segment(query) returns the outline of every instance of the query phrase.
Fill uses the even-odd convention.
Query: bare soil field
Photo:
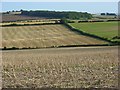
[[[83,45],[100,44],[106,44],[107,42],[93,38],[86,36],[85,36],[81,34],[81,35],[72,31],[68,28],[65,26],[61,24],[57,24],[55,25],[45,25],[29,26],[16,26],[6,27],[2,27],[2,47],[10,48],[14,47],[21,48],[33,48],[50,47],[66,46],[69,45]]]
[[[81,48],[75,47],[73,48],[58,48],[44,49],[22,50],[16,51],[18,50],[3,51],[2,55],[3,57],[3,88],[6,87],[22,87],[26,88],[27,87],[44,88],[48,87],[67,88],[86,88],[90,87],[103,88],[117,88],[118,86],[118,47],[85,47]]]

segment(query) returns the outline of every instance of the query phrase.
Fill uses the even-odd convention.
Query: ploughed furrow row
[[[2,36],[3,34],[2,43],[2,47],[10,48],[14,47],[21,48],[33,48],[40,47],[38,48],[47,47],[56,47],[60,46],[75,45],[82,45],[99,44],[104,44],[108,43],[94,38],[93,38],[78,34],[78,33],[73,32],[68,28],[61,24],[56,24],[58,25],[47,25],[31,26],[21,26],[7,27],[3,27],[2,30]]]
[[[118,72],[119,74],[118,65],[118,61],[119,63],[118,56],[118,47],[106,46],[108,47],[87,47],[61,48],[42,49],[22,50],[13,50],[11,51],[7,50],[2,52],[2,57],[3,61],[2,64],[3,68],[2,73],[2,87],[5,88],[47,88],[45,87],[52,88],[92,88],[112,88],[110,89],[117,88],[118,88]],[[114,89],[114,90],[118,90],[116,89]]]

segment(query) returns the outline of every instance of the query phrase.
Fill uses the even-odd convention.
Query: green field
[[[76,28],[82,31],[92,34],[105,38],[106,38],[113,41],[120,41],[120,40],[116,39],[112,39],[113,37],[118,36],[118,22],[94,22],[90,23],[91,22],[87,23],[71,23],[69,24]]]

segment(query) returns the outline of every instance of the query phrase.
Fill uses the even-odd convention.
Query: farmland
[[[19,26],[22,25],[20,26],[27,25],[33,25],[38,24],[36,25],[40,24],[38,25],[43,24],[47,24],[51,23],[54,24],[55,22],[55,20],[53,19],[49,20],[51,19],[43,19],[41,20],[30,20],[20,21],[12,22],[8,22],[0,23],[0,26],[6,26],[19,25]]]
[[[10,11],[12,12],[3,12],[2,22],[0,22],[0,36],[2,40],[0,44],[0,49],[2,49],[0,57],[1,61],[0,62],[2,68],[0,68],[2,73],[2,87],[5,88],[117,88],[118,86],[118,47],[115,41],[119,41],[118,30],[118,26],[116,21],[110,23],[110,18],[92,18],[92,14],[79,12],[75,12],[43,11],[35,10],[37,11],[25,11],[23,9],[20,15],[19,12]],[[92,22],[97,19],[99,20],[101,19],[107,22]],[[88,20],[85,24],[84,20]],[[1,84],[1,79],[0,82]]]
[[[91,87],[102,88],[117,88],[118,86],[118,47],[83,47],[81,48],[75,47],[73,48],[58,48],[30,50],[23,50],[15,51],[17,50],[7,51],[3,51],[3,70],[4,68],[3,75],[3,80],[2,85],[3,83],[3,88],[6,87],[19,87],[23,88],[30,87],[40,88],[44,88],[48,87],[48,88],[52,87],[63,88],[87,88]]]
[[[19,26],[3,27],[2,30],[2,47],[10,48],[14,47],[19,48],[34,48],[51,47],[65,46],[70,45],[87,45],[102,44],[106,44],[107,42],[93,38],[76,33],[72,31],[68,28],[65,26],[61,24],[58,24],[54,25],[45,25],[29,26]]]
[[[39,17],[34,17],[22,15],[12,15],[8,14],[4,14],[0,17],[2,17],[2,22],[9,22],[18,21],[31,20],[39,20],[44,19]]]
[[[106,38],[113,41],[120,41],[117,39],[112,39],[116,36],[118,36],[118,22],[95,22],[91,23],[73,23],[69,24],[76,28],[85,32],[96,35],[101,37]]]

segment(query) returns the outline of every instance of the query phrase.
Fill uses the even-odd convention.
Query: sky
[[[119,2],[119,0],[1,0],[1,2]]]
[[[6,11],[19,10],[21,9],[26,10],[43,10],[58,11],[75,11],[84,12],[95,13],[93,14],[104,12],[118,13],[118,2],[2,2],[2,11]]]

